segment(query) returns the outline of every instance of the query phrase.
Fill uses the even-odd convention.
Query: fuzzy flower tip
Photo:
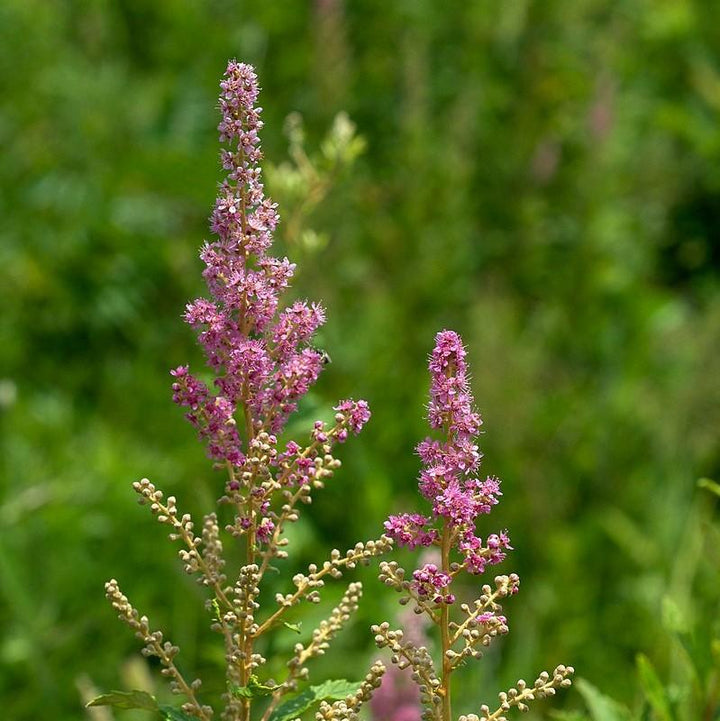
[[[325,321],[325,312],[321,305],[299,300],[281,309],[281,295],[291,282],[295,266],[287,259],[270,255],[274,232],[279,221],[275,204],[264,194],[260,165],[263,156],[260,145],[261,109],[257,105],[259,90],[256,74],[251,66],[231,60],[220,85],[219,107],[222,114],[218,129],[222,144],[221,163],[227,177],[221,183],[209,223],[214,239],[204,244],[199,255],[205,266],[203,274],[210,297],[197,299],[188,304],[183,318],[196,330],[200,345],[215,376],[213,387],[208,387],[191,374],[186,365],[173,370],[173,401],[188,410],[186,416],[206,443],[210,457],[221,463],[241,467],[248,450],[243,449],[235,418],[241,419],[247,436],[260,431],[279,434],[299,402],[316,381],[325,364],[325,355],[311,346],[314,333]],[[338,443],[345,440],[349,432],[358,433],[370,416],[366,402],[343,401],[335,409],[343,416],[333,437]]]
[[[445,330],[437,334],[435,347],[430,357],[429,368],[431,375],[430,403],[428,416],[431,427],[438,429],[446,426],[462,440],[477,435],[481,421],[480,416],[472,408],[473,400],[467,376],[466,352],[459,334]]]

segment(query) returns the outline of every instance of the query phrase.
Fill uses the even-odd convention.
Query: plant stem
[[[249,685],[251,673],[250,665],[253,652],[253,636],[249,630],[247,622],[242,623],[242,632],[241,645],[244,656],[241,663],[241,686],[245,687]],[[246,565],[254,564],[256,555],[256,525],[257,519],[255,511],[251,503],[250,510],[252,515],[251,522],[246,535]],[[254,437],[254,428],[252,414],[247,400],[243,398],[243,411],[245,422],[247,438],[247,447],[250,448],[250,443]],[[251,698],[243,696],[241,706],[241,721],[250,721],[251,713]],[[245,222],[245,194],[243,188],[243,212],[241,216],[244,228]],[[251,479],[247,497],[252,499],[252,481]]]
[[[442,602],[440,623],[441,631],[442,673],[440,691],[442,698],[442,721],[451,721],[451,699],[450,678],[452,670],[451,659],[446,655],[451,646],[449,623],[449,604]],[[450,551],[451,533],[447,519],[444,519],[443,524],[441,546],[441,565],[443,573],[450,574]]]
[[[241,664],[241,686],[245,687],[249,685],[250,677],[250,665],[253,652],[253,636],[248,629],[247,623],[243,623],[242,627],[243,631],[242,646],[244,657]],[[255,556],[255,530],[254,525],[251,525],[246,536],[246,565],[254,564]],[[242,702],[241,721],[250,721],[251,698],[247,697],[243,697]]]

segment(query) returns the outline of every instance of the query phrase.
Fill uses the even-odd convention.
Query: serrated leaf
[[[165,705],[159,707],[160,712],[163,716],[163,721],[196,721],[196,718],[191,716],[176,708]]]
[[[283,625],[290,630],[291,630],[299,634],[301,633],[301,627],[302,623],[300,622],[295,624],[286,622],[283,622]]]
[[[640,681],[647,700],[657,717],[659,721],[673,721],[673,717],[669,703],[663,685],[658,676],[654,668],[647,657],[643,653],[637,655],[637,665]]]
[[[318,700],[309,688],[301,693],[285,701],[276,708],[271,715],[269,721],[289,721],[295,718],[311,707]]]
[[[327,681],[321,684],[310,687],[296,696],[279,705],[270,717],[269,721],[289,721],[299,716],[313,705],[323,700],[340,700],[356,692],[359,686],[359,682],[351,682],[341,679]]]
[[[578,679],[574,684],[582,696],[587,706],[593,721],[632,721],[631,713],[627,707],[623,706],[611,698],[603,694],[594,686],[584,679]]]
[[[118,691],[114,691],[98,696],[87,703],[85,707],[98,706],[109,706],[121,709],[140,709],[154,711],[158,711],[158,704],[156,699],[150,694],[146,692],[137,690],[128,692]]]

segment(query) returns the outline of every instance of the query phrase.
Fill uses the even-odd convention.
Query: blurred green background
[[[667,691],[673,718],[706,719],[716,679],[720,553],[715,496],[696,479],[720,477],[720,5],[714,0],[506,0],[502,2],[243,2],[227,0],[4,0],[0,5],[0,293],[0,691],[3,719],[83,719],[80,689],[122,687],[138,645],[103,600],[103,581],[115,576],[135,604],[180,645],[183,668],[211,668],[219,662],[197,587],[183,575],[164,531],[136,504],[129,484],[145,474],[197,516],[209,508],[222,484],[169,395],[170,367],[203,363],[192,332],[179,318],[186,301],[204,293],[197,256],[218,182],[216,87],[228,57],[254,63],[262,83],[265,157],[277,166],[289,158],[283,119],[300,111],[311,158],[338,112],[347,111],[367,146],[352,168],[330,174],[331,190],[301,221],[319,235],[292,235],[284,224],[275,249],[299,263],[293,294],[323,301],[330,317],[319,341],[333,359],[293,426],[296,436],[340,397],[367,397],[375,415],[366,430],[341,450],[345,466],[311,509],[296,542],[295,564],[322,558],[330,548],[377,536],[388,512],[423,508],[416,494],[414,444],[425,435],[426,359],[437,329],[459,330],[468,345],[476,397],[485,421],[484,469],[503,478],[505,497],[481,531],[509,528],[516,550],[502,568],[522,575],[522,592],[507,605],[512,633],[463,678],[457,711],[478,710],[470,702],[560,662],[570,663],[601,692],[659,719],[658,705],[643,700],[635,655],[646,653]],[[362,674],[352,661],[374,657],[367,626],[395,613],[396,599],[367,575],[364,613],[327,662],[351,679]],[[268,185],[286,218],[296,202],[280,169]],[[571,690],[554,707],[583,707],[579,693]]]

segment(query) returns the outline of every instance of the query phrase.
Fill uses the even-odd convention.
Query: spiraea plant
[[[429,365],[431,381],[428,417],[430,427],[439,433],[439,439],[427,438],[418,445],[417,451],[423,464],[419,480],[420,494],[433,505],[431,517],[409,512],[392,516],[385,522],[386,531],[399,545],[411,548],[427,546],[439,548],[438,561],[422,563],[409,577],[396,561],[380,561],[380,580],[401,594],[400,604],[411,604],[415,613],[424,615],[437,630],[440,663],[436,665],[427,647],[419,644],[402,629],[392,630],[387,622],[373,626],[376,644],[391,651],[393,665],[411,670],[413,679],[419,688],[424,720],[429,721],[450,721],[452,717],[452,675],[470,659],[479,658],[496,637],[508,633],[507,618],[503,615],[501,602],[519,590],[519,577],[515,574],[495,576],[492,584],[482,584],[480,596],[472,603],[459,603],[454,590],[458,578],[465,574],[480,576],[504,559],[511,546],[506,531],[490,534],[484,539],[476,535],[477,518],[489,513],[501,496],[499,478],[478,476],[482,458],[476,442],[482,420],[475,409],[469,384],[466,352],[459,334],[446,330],[437,334]],[[543,671],[530,686],[520,679],[514,688],[499,694],[499,702],[493,711],[487,704],[479,705],[479,714],[461,715],[458,721],[505,721],[507,712],[514,708],[527,711],[529,701],[554,695],[557,689],[571,685],[572,667],[560,665],[550,674]]]
[[[295,645],[283,679],[266,678],[260,638],[287,623],[286,612],[301,603],[318,603],[324,582],[389,550],[393,542],[386,536],[358,544],[345,552],[333,549],[326,560],[294,575],[289,590],[276,594],[274,608],[260,608],[259,593],[274,560],[288,557],[287,527],[298,521],[301,509],[341,465],[334,448],[361,430],[371,415],[366,401],[342,400],[335,407],[334,423],[315,422],[306,441],[279,443],[278,436],[326,364],[327,354],[311,345],[314,333],[326,318],[321,305],[299,301],[282,308],[281,298],[293,274],[294,264],[269,254],[278,218],[275,205],[265,195],[261,181],[259,132],[261,127],[257,77],[249,65],[230,62],[220,87],[222,163],[227,175],[220,187],[210,223],[216,239],[202,247],[203,273],[211,297],[189,303],[184,318],[195,329],[215,381],[209,386],[183,365],[173,370],[173,400],[184,409],[216,468],[225,474],[217,511],[206,514],[198,528],[189,514],[179,511],[175,497],[167,497],[147,478],[134,484],[140,503],[146,505],[159,522],[169,527],[171,540],[180,544],[179,554],[185,570],[207,589],[206,605],[211,625],[224,644],[226,671],[220,710],[201,696],[201,679],[187,679],[176,663],[179,648],[168,641],[131,604],[114,578],[106,584],[106,595],[119,616],[142,641],[144,655],[157,657],[174,693],[184,697],[180,709],[159,705],[151,695],[136,692],[106,694],[91,703],[155,709],[169,719],[194,718],[206,721],[218,715],[225,721],[277,721],[296,717],[312,705],[320,703],[319,718],[352,720],[377,686],[385,667],[379,662],[356,684],[336,680],[297,691],[308,676],[308,662],[325,653],[330,642],[357,608],[362,592],[361,583],[351,582],[340,603],[306,640]],[[232,579],[227,576],[225,552],[241,554],[239,573]]]
[[[301,605],[318,603],[324,583],[391,550],[395,542],[407,546],[433,546],[432,556],[408,578],[396,562],[382,562],[380,579],[402,593],[401,600],[439,629],[441,668],[418,634],[406,634],[384,622],[372,628],[379,647],[389,646],[398,669],[408,668],[420,694],[407,696],[408,708],[418,697],[428,721],[451,721],[451,674],[508,628],[499,601],[518,591],[518,576],[498,576],[472,605],[457,604],[452,584],[460,573],[479,575],[503,559],[510,542],[505,532],[481,539],[475,535],[476,516],[489,512],[500,494],[497,478],[477,478],[480,459],[475,440],[480,424],[469,389],[464,349],[457,333],[440,332],[431,360],[432,385],[429,412],[431,427],[444,432],[442,440],[426,440],[418,447],[425,466],[421,474],[420,491],[432,504],[432,518],[413,513],[389,517],[385,534],[344,551],[330,550],[327,559],[295,574],[268,606],[259,602],[276,563],[288,557],[288,528],[299,520],[301,509],[337,470],[336,446],[361,430],[371,416],[366,401],[342,400],[334,407],[334,422],[315,421],[304,442],[282,440],[288,419],[325,367],[328,357],[311,343],[326,314],[320,304],[304,302],[280,303],[293,274],[294,264],[269,254],[278,218],[275,205],[264,195],[260,167],[258,84],[252,67],[232,61],[226,69],[220,96],[223,181],[210,220],[215,240],[202,246],[203,273],[210,295],[188,304],[184,319],[196,330],[213,381],[209,385],[183,365],[172,371],[173,400],[182,407],[222,478],[215,510],[205,515],[199,525],[147,478],[133,484],[141,502],[169,532],[170,540],[179,544],[183,568],[205,588],[209,625],[224,648],[224,676],[217,692],[204,693],[201,679],[185,675],[178,661],[179,649],[134,608],[114,578],[106,583],[106,595],[120,618],[143,643],[143,655],[156,657],[173,693],[183,698],[178,705],[163,705],[145,691],[110,692],[88,703],[154,711],[167,720],[289,721],[314,712],[316,721],[353,721],[381,683],[385,668],[379,660],[356,674],[354,682],[337,679],[310,685],[310,662],[322,654],[359,606],[362,584],[350,581],[339,603],[319,625],[291,649],[281,679],[272,678],[263,656],[268,634],[288,628],[301,631],[288,612]],[[542,673],[531,687],[521,682],[501,696],[498,709],[480,706],[480,715],[460,717],[460,721],[501,721],[510,708],[526,709],[526,703],[570,684],[571,667],[558,666],[552,675]],[[459,605],[459,616],[451,619],[451,611]]]

